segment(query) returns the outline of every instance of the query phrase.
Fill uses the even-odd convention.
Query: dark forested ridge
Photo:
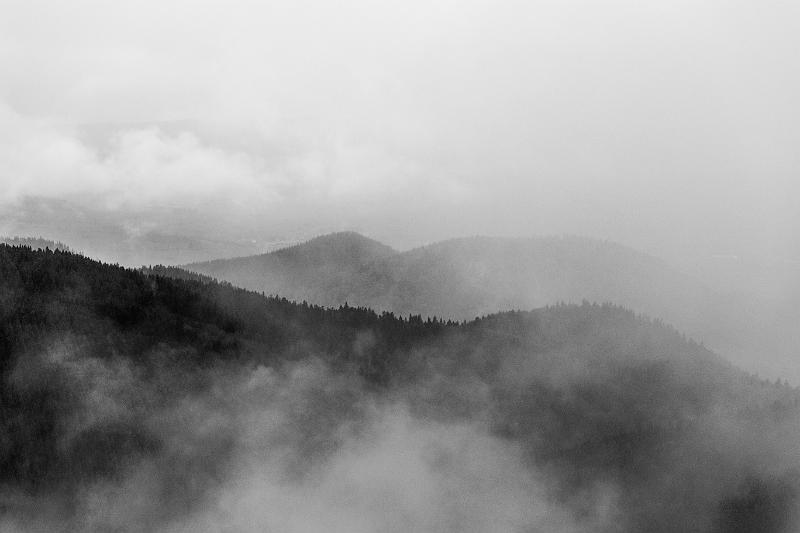
[[[213,514],[221,502],[248,501],[241,472],[266,472],[258,479],[258,493],[293,494],[303,487],[301,502],[346,474],[335,469],[353,449],[396,438],[378,420],[401,420],[402,435],[438,435],[421,455],[426,471],[442,483],[458,479],[486,482],[477,466],[492,456],[491,489],[477,498],[503,497],[483,511],[494,521],[493,509],[519,501],[511,531],[795,531],[799,484],[797,448],[799,392],[785,384],[763,381],[741,371],[672,328],[613,305],[558,305],[527,312],[506,312],[459,323],[373,311],[363,307],[326,308],[263,295],[220,283],[158,268],[136,271],[97,262],[74,253],[1,245],[0,256],[0,526],[20,531],[179,531],[233,528],[247,517]],[[392,486],[411,474],[398,471],[380,482]],[[443,509],[456,504],[437,488]],[[473,456],[469,451],[474,442],[487,444]]]
[[[562,302],[609,301],[666,321],[737,362],[750,362],[754,353],[760,353],[761,365],[770,376],[786,376],[800,384],[793,356],[800,350],[800,341],[791,333],[798,318],[792,310],[731,294],[721,294],[654,257],[611,242],[571,236],[518,239],[479,237],[448,240],[400,253],[352,232],[324,236],[293,247],[263,255],[190,264],[185,268],[248,289],[333,307],[345,303],[398,313],[466,320],[504,310],[529,309]]]

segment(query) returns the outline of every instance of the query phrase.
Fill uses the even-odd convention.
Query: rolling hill
[[[479,237],[449,240],[400,253],[355,233],[340,233],[320,237],[293,247],[262,255],[189,264],[184,268],[248,289],[330,307],[346,303],[404,315],[417,314],[465,321],[496,311],[536,308],[561,302],[612,302],[664,320],[750,370],[773,376],[787,377],[800,384],[800,371],[794,363],[800,341],[792,326],[794,314],[779,312],[767,302],[715,291],[657,258],[614,243],[576,237],[551,237],[515,239]]]

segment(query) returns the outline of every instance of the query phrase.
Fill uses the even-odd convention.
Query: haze
[[[87,249],[90,233],[106,226],[128,235],[157,232],[254,244],[263,249],[271,240],[294,240],[341,229],[354,229],[400,248],[473,233],[510,236],[569,233],[615,240],[664,258],[711,281],[773,297],[796,291],[800,258],[800,211],[797,207],[800,69],[793,56],[798,47],[800,7],[791,3],[723,2],[454,2],[139,2],[130,5],[101,2],[40,2],[4,1],[0,30],[0,233],[41,234]],[[94,254],[114,261],[114,255],[97,249]]]
[[[269,2],[141,0],[137,2],[0,0],[0,532],[345,532],[774,533],[800,532],[800,179],[800,36],[800,3],[727,1],[281,0]]]

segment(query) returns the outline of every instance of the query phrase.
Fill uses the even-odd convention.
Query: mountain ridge
[[[561,302],[613,302],[667,322],[752,370],[775,376],[787,377],[800,384],[800,372],[793,363],[793,354],[800,345],[785,335],[790,317],[777,320],[768,304],[718,292],[656,257],[613,242],[575,236],[512,238],[481,236],[451,239],[395,253],[383,247],[377,253],[362,253],[350,261],[330,260],[323,252],[336,246],[336,234],[306,243],[324,242],[326,247],[315,247],[321,253],[305,256],[292,252],[305,249],[303,244],[277,252],[230,261],[187,264],[183,268],[256,291],[333,307],[345,302],[404,315],[438,316],[462,321],[502,310],[529,309]],[[751,355],[758,352],[765,354],[757,363]]]

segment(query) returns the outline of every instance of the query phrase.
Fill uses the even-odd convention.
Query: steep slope
[[[261,256],[188,265],[187,269],[253,290],[324,305],[339,305],[345,302],[404,315],[417,314],[464,320],[503,310],[528,309],[561,302],[613,302],[651,316],[661,318],[747,368],[775,376],[787,376],[800,383],[800,370],[793,363],[795,350],[800,348],[800,339],[792,339],[792,329],[784,327],[790,320],[776,318],[767,305],[740,297],[717,293],[693,278],[674,269],[661,260],[614,243],[575,237],[512,239],[478,237],[445,241],[399,254],[370,241],[369,254],[348,242],[365,240],[350,233],[346,238],[336,235],[319,238],[304,245]],[[761,354],[757,362],[753,357],[754,353]]]
[[[321,530],[397,530],[440,531],[683,531],[688,532],[793,531],[800,488],[796,450],[800,396],[795,389],[754,379],[665,325],[612,305],[562,305],[529,312],[505,312],[461,325],[394,316],[347,306],[335,310],[296,304],[209,281],[172,279],[102,264],[74,254],[0,246],[0,523],[11,531],[202,531]]]

